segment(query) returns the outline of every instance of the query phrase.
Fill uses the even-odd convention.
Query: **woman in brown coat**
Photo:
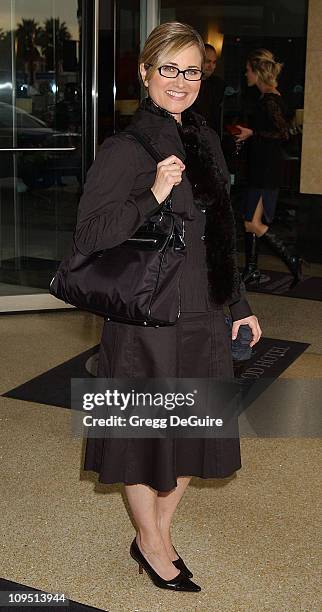
[[[131,126],[143,134],[164,159],[158,165],[134,138],[124,132],[105,139],[88,174],[83,196],[80,201],[76,232],[76,242],[84,254],[116,246],[130,237],[144,222],[147,217],[160,209],[173,188],[172,204],[174,212],[185,221],[186,259],[180,281],[181,313],[175,326],[145,327],[105,321],[100,347],[98,376],[121,378],[139,377],[228,378],[233,376],[231,350],[224,317],[224,304],[229,305],[233,321],[232,337],[236,337],[240,324],[248,324],[253,332],[251,347],[260,339],[261,331],[256,316],[252,314],[236,264],[234,220],[229,200],[229,177],[218,137],[201,116],[188,110],[198,95],[205,53],[204,44],[199,34],[188,25],[172,22],[157,26],[148,38],[139,60],[140,75],[149,93],[134,116]],[[156,585],[168,589],[197,591],[201,588],[189,580],[192,575],[171,543],[170,527],[175,510],[192,476],[203,478],[219,478],[228,476],[241,467],[239,437],[232,438],[122,439],[87,439],[84,469],[97,471],[102,483],[122,482],[137,526],[137,534],[131,545],[130,553],[146,570]]]

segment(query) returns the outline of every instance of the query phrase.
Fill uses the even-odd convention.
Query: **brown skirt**
[[[223,308],[219,307],[214,311],[198,313],[182,313],[176,325],[167,327],[147,328],[113,322],[105,322],[100,347],[98,370],[98,377],[120,378],[137,377],[232,378],[234,374],[229,339],[226,328]],[[109,438],[103,439],[87,438],[84,469],[98,472],[100,482],[105,483],[145,484],[159,491],[169,491],[177,487],[177,476],[194,476],[202,478],[224,478],[241,468],[240,445],[238,434],[238,422],[236,417],[236,438],[178,438],[174,439],[144,438]]]

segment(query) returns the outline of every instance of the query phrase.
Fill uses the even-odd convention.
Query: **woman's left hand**
[[[253,135],[253,130],[239,125],[236,125],[236,127],[240,130],[240,134],[238,134],[235,138],[236,142],[240,142],[244,141],[248,138]]]
[[[233,340],[237,338],[238,331],[240,325],[249,325],[253,334],[253,338],[249,346],[251,347],[255,345],[259,340],[262,334],[262,331],[259,325],[257,317],[254,315],[250,316],[233,322],[232,327],[232,338]]]

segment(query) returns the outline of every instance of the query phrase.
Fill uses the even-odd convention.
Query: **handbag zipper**
[[[158,284],[160,273],[160,271],[165,254],[167,245],[172,238],[174,234],[175,228],[175,221],[173,217],[172,218],[172,227],[170,235],[168,238],[166,245],[164,245],[161,259],[159,267],[159,271],[157,281]],[[177,317],[177,321],[181,313],[181,302],[180,289],[179,292],[179,307]],[[151,313],[152,299],[151,301],[148,310],[148,315],[151,319]],[[142,324],[147,325],[146,321]],[[159,327],[159,325],[155,325],[155,327]]]
[[[133,238],[128,238],[127,241],[135,241],[142,242],[142,241],[146,242],[150,242],[157,243],[157,239],[151,238],[143,238],[145,237],[139,238],[135,238],[131,237]]]

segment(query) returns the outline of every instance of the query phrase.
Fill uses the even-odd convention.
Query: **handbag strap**
[[[163,158],[155,149],[152,145],[147,137],[140,132],[133,129],[128,129],[125,133],[133,136],[145,149],[153,158],[157,163],[158,163],[163,160]]]
[[[162,155],[157,152],[150,142],[149,139],[140,132],[133,129],[128,129],[123,133],[133,136],[143,147],[152,157],[157,163],[158,163],[164,159]],[[172,211],[172,193],[173,187],[171,191],[167,197],[163,206],[167,211]]]

